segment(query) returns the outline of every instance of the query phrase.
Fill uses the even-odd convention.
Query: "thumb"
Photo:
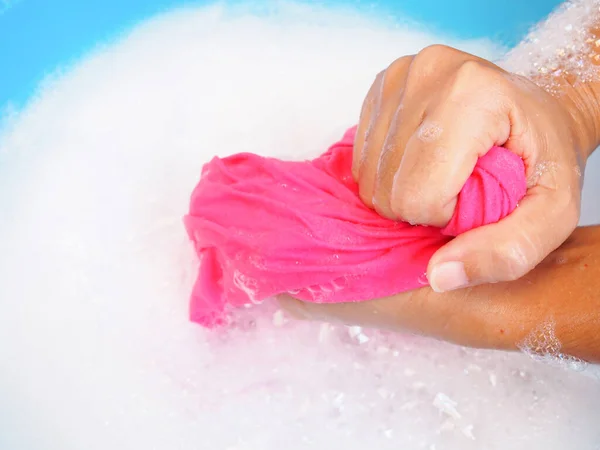
[[[546,256],[561,245],[569,236],[577,225],[579,214],[579,202],[570,195],[564,194],[570,190],[549,192],[540,186],[531,189],[514,212],[497,223],[471,230],[459,236],[437,251],[431,259],[428,266],[427,275],[431,288],[438,293],[481,284],[515,280],[525,275],[541,262]]]

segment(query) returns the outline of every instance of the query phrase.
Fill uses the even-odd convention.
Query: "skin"
[[[427,287],[385,298],[360,303],[320,304],[302,302],[287,296],[280,297],[279,302],[287,312],[297,319],[335,322],[396,331],[408,331],[471,347],[517,351],[530,334],[546,323],[554,323],[556,337],[562,344],[561,352],[587,361],[600,363],[600,255],[600,226],[577,228],[562,246],[551,254],[533,270],[518,280],[470,287],[445,293],[438,293]]]
[[[465,233],[442,248],[431,259],[427,272],[430,285],[439,292],[490,282],[515,280],[526,274],[564,241],[576,227],[579,216],[582,183],[581,176],[596,139],[584,125],[584,112],[573,107],[567,95],[555,98],[526,78],[509,73],[489,62],[449,47],[431,46],[416,55],[400,58],[378,75],[364,103],[354,148],[353,174],[358,183],[361,200],[384,216],[409,223],[441,227],[447,224],[453,214],[459,192],[472,172],[478,159],[494,145],[503,146],[522,157],[527,167],[528,193],[514,213],[498,223]]]
[[[472,347],[518,350],[539,327],[551,322],[564,354],[600,363],[600,226],[576,228],[580,213],[582,177],[587,159],[600,143],[600,86],[597,82],[581,83],[567,75],[552,80],[556,87],[550,95],[532,80],[507,72],[490,62],[449,47],[437,45],[398,59],[377,76],[366,97],[361,113],[354,150],[353,174],[359,186],[361,200],[387,218],[433,226],[444,226],[452,216],[458,194],[481,155],[494,145],[507,147],[525,160],[529,190],[517,209],[502,221],[464,233],[440,249],[430,260],[427,272],[430,287],[367,302],[328,305],[303,303],[287,296],[279,299],[284,309],[300,319],[333,321],[394,330],[405,330]]]

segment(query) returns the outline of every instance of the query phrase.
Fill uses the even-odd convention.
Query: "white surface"
[[[264,308],[240,328],[225,334],[210,334],[186,321],[187,299],[196,266],[180,220],[203,163],[213,155],[245,151],[295,158],[319,153],[356,119],[362,99],[375,73],[398,55],[413,52],[437,39],[420,33],[396,30],[343,14],[289,9],[277,19],[233,18],[218,9],[185,11],[152,20],[118,43],[96,53],[45,87],[28,109],[6,122],[0,159],[0,449],[152,449],[263,450],[328,449],[595,449],[600,441],[600,383],[590,377],[537,364],[523,355],[469,350],[425,339],[330,328],[317,324],[291,324]],[[472,43],[461,47],[490,57],[489,44]],[[588,172],[588,189],[600,187]],[[586,207],[597,203],[588,190]],[[598,219],[598,207],[585,218]]]

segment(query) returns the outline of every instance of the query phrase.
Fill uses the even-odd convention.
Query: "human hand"
[[[486,283],[515,280],[525,275],[566,239],[576,227],[579,218],[582,176],[587,158],[597,143],[593,118],[598,116],[595,105],[565,81],[562,96],[553,97],[526,78],[506,72],[490,62],[454,49],[438,45],[426,48],[417,55],[400,58],[378,75],[364,102],[354,147],[353,172],[363,201],[384,216],[416,224],[445,226],[452,216],[459,192],[472,172],[478,158],[495,145],[502,146],[521,156],[526,164],[528,192],[516,210],[500,222],[463,233],[440,249],[430,260],[426,275],[431,287],[438,292]]]
[[[482,285],[439,294],[427,287],[376,300],[355,303],[323,304],[303,302],[284,295],[277,298],[285,312],[298,319],[334,322],[395,331],[408,331],[471,347],[507,350],[524,350],[544,356],[567,355],[600,364],[600,336],[598,332],[600,320],[600,226],[578,228],[561,247],[552,253],[532,271],[516,281]]]

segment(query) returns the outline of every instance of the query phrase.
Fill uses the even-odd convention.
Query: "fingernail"
[[[439,293],[453,290],[468,286],[469,282],[462,262],[446,262],[433,267],[429,280],[430,286],[434,291]]]

